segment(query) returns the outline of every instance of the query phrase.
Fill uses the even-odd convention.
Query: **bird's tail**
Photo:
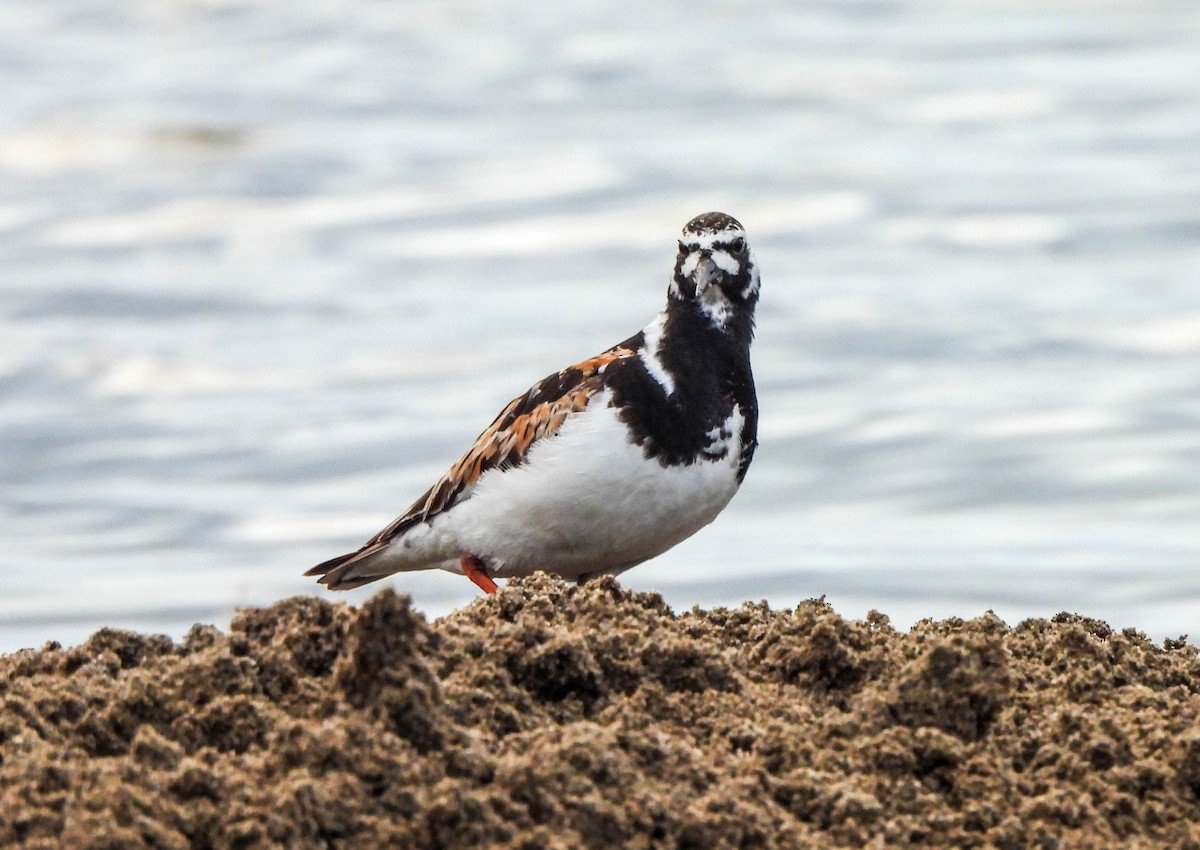
[[[387,545],[374,544],[352,553],[332,558],[307,570],[303,575],[310,576],[321,576],[317,581],[332,590],[347,590],[376,581],[398,571],[399,566],[390,558],[385,556]]]

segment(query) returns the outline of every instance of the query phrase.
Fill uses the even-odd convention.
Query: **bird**
[[[356,551],[327,560],[305,572],[333,591],[354,588],[399,572],[440,569],[463,574],[488,595],[498,590],[495,580],[545,572],[581,583],[603,575],[617,575],[666,551],[714,521],[740,487],[756,451],[759,410],[750,357],[760,285],[759,270],[740,222],[725,213],[709,212],[694,217],[682,228],[664,309],[641,331],[597,355],[549,375],[506,405],[471,447],[405,512]]]

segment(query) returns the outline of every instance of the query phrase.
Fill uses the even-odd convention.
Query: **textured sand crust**
[[[995,618],[923,623],[903,634],[881,617],[847,622],[819,601],[776,612],[759,605],[674,615],[656,595],[628,593],[609,579],[579,589],[536,576],[430,625],[402,597],[383,591],[359,610],[304,597],[240,614],[227,634],[197,626],[181,645],[159,637],[103,630],[79,648],[47,648],[0,657],[0,846],[35,848],[728,848],[1200,848],[1200,668],[1195,647],[1171,640],[1159,648],[1135,632],[1115,633],[1100,622],[1066,616],[1010,628]]]

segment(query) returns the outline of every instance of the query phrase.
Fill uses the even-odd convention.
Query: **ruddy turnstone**
[[[461,458],[402,515],[355,552],[336,557],[306,571],[331,589],[350,589],[398,572],[438,568],[463,573],[488,594],[497,591],[493,578],[523,576],[542,570],[581,582],[598,575],[617,574],[662,553],[713,521],[739,488],[755,451],[758,408],[749,355],[761,279],[741,224],[727,214],[712,212],[695,217],[683,228],[665,308],[644,330],[598,355],[548,376],[508,404]]]

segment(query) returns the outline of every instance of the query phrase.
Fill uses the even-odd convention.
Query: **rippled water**
[[[660,309],[677,228],[698,211],[723,208],[747,224],[765,275],[755,360],[763,409],[762,446],[742,492],[715,526],[623,579],[683,607],[765,598],[781,606],[822,593],[849,617],[877,607],[899,622],[993,610],[1010,621],[1071,609],[1160,636],[1200,630],[1200,7],[1189,0],[944,0],[826,3],[502,3],[0,0],[0,63],[7,81],[0,111],[0,333],[0,649],[78,639],[101,624],[182,633],[193,621],[225,621],[234,608],[316,590],[301,570],[364,540],[406,506],[462,450],[505,401],[548,372],[627,337]],[[469,582],[441,572],[397,579],[432,616],[472,598]]]

